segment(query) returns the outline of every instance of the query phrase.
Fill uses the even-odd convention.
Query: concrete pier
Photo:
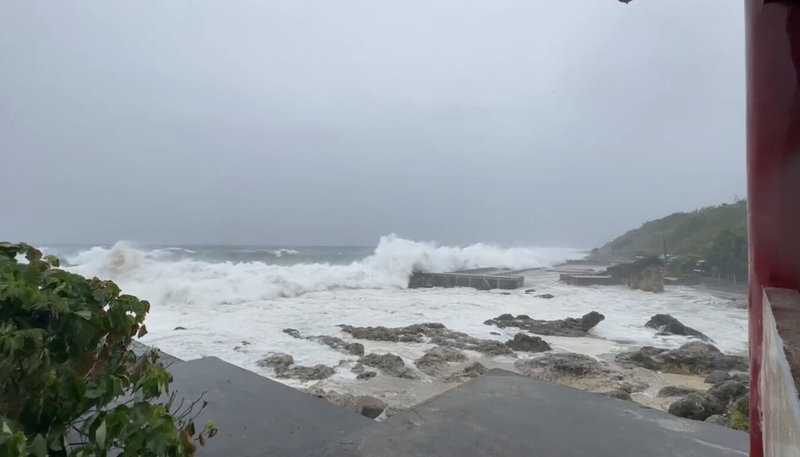
[[[464,273],[431,273],[415,272],[409,280],[409,288],[446,287],[444,288],[457,287],[470,287],[482,290],[497,289],[514,289],[524,287],[524,277],[520,276]]]
[[[598,285],[613,285],[620,284],[620,281],[609,275],[596,275],[574,274],[560,274],[560,281],[564,282],[571,285],[583,286]]]

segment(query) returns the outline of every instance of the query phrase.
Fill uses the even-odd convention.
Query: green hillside
[[[675,213],[660,219],[647,222],[640,227],[630,231],[599,248],[599,257],[616,260],[633,258],[638,255],[663,255],[662,238],[666,241],[667,253],[673,256],[695,255],[707,261],[710,266],[718,268],[722,274],[741,274],[747,271],[747,211],[746,200],[735,203],[709,207],[686,213]]]

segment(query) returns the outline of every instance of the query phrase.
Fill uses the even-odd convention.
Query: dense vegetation
[[[662,255],[665,242],[668,254],[679,257],[676,261],[680,263],[683,270],[691,269],[697,260],[704,259],[709,270],[714,270],[725,276],[747,274],[747,214],[746,201],[742,200],[736,203],[709,207],[687,213],[675,213],[663,218],[647,222],[637,229],[631,230],[600,248],[598,253],[601,257],[615,260],[628,259],[638,256]]]
[[[26,244],[0,243],[0,457],[60,455],[185,456],[194,454],[196,442],[202,443],[216,431],[210,422],[197,433],[193,421],[197,402],[179,411],[173,411],[174,396],[169,395],[170,374],[157,361],[157,352],[137,358],[129,348],[132,338],[146,333],[144,319],[149,309],[149,303],[122,293],[114,282],[87,278],[59,269],[59,261]]]

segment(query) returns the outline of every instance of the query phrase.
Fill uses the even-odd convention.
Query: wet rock
[[[732,380],[724,382],[709,389],[708,393],[718,398],[723,405],[727,405],[730,403],[746,394],[749,390],[749,385],[740,381]]]
[[[679,320],[668,314],[655,314],[645,325],[645,327],[651,328],[659,330],[659,335],[678,335],[694,337],[698,338],[704,341],[711,341],[705,334],[683,324]]]
[[[516,317],[509,314],[504,314],[496,318],[485,321],[484,324],[489,325],[494,325],[500,328],[513,327],[519,328],[536,334],[558,336],[586,336],[588,331],[605,319],[603,315],[595,311],[588,313],[580,318],[569,318],[549,321],[545,320],[536,320],[524,315],[520,315]]]
[[[515,364],[522,374],[543,380],[550,381],[566,378],[579,378],[602,374],[604,371],[599,362],[591,357],[582,354],[572,353],[550,353],[538,358],[515,362]]]
[[[271,354],[255,363],[260,367],[271,367],[276,369],[283,369],[287,368],[295,363],[291,355],[283,353],[277,353],[275,354]]]
[[[689,395],[672,403],[668,409],[669,413],[679,417],[683,417],[696,420],[704,420],[710,416],[716,414],[722,414],[724,411],[724,405],[714,396],[705,392],[697,392]]]
[[[350,354],[360,356],[364,355],[364,346],[360,343],[350,343],[337,337],[324,335],[303,337],[299,331],[291,328],[283,329],[283,332],[295,338],[313,341],[326,345],[334,349],[341,350]]]
[[[725,426],[727,427],[729,422],[728,418],[722,415],[718,414],[713,414],[705,419],[704,421],[718,425]]]
[[[619,384],[619,389],[629,393],[640,392],[645,390],[650,386],[646,383],[641,381],[625,381]]]
[[[621,389],[616,389],[614,390],[602,393],[602,394],[612,398],[615,398],[623,400],[632,401],[632,399],[629,393]]]
[[[365,371],[357,375],[356,379],[359,380],[367,380],[373,378],[377,375],[377,373],[373,371]]]
[[[485,366],[478,362],[474,362],[474,363],[466,367],[459,372],[453,374],[446,379],[446,382],[452,382],[461,383],[485,374],[488,370]]]
[[[177,331],[182,330],[186,330],[186,328],[182,326],[177,326],[172,330]]]
[[[699,392],[697,389],[685,387],[677,386],[666,386],[661,389],[657,392],[657,397],[679,397],[688,395],[694,393]]]
[[[620,365],[628,367],[633,366],[638,366],[654,370],[682,374],[707,374],[715,370],[747,369],[747,361],[744,357],[724,355],[717,348],[710,344],[698,341],[694,341],[685,344],[678,349],[670,350],[645,346],[638,350],[616,355],[616,360]]]
[[[499,336],[501,336],[501,334],[497,332],[488,332],[492,335]]]
[[[731,379],[731,377],[727,371],[718,370],[714,370],[705,378],[705,382],[713,385],[717,385],[722,383]]]
[[[419,376],[410,368],[406,366],[402,358],[393,354],[381,354],[371,353],[362,357],[360,360],[363,365],[370,366],[378,369],[384,374],[391,376],[408,379],[419,379]]]
[[[501,356],[506,355],[515,356],[514,351],[500,341],[490,340],[480,340],[475,346],[465,346],[465,349],[471,349],[485,354],[491,356]]]
[[[541,338],[536,336],[532,336],[522,333],[517,333],[512,340],[505,341],[505,345],[515,351],[534,352],[544,352],[552,349],[548,343]]]
[[[419,370],[431,376],[441,376],[449,370],[449,363],[462,362],[466,360],[466,356],[459,350],[451,347],[444,347],[438,346],[426,351],[424,355],[415,361],[414,364]]]
[[[554,295],[550,294],[541,294],[536,296],[539,298],[548,299],[550,299],[554,298]]]
[[[750,376],[748,373],[742,372],[735,372],[731,374],[731,379],[743,382],[749,385],[750,383]]]
[[[536,292],[536,289],[530,288],[532,289],[527,289],[523,292],[526,294],[531,294]]]
[[[307,366],[294,365],[294,361],[292,356],[288,354],[278,353],[269,356],[255,363],[261,367],[271,367],[275,372],[275,376],[279,378],[292,378],[304,381],[326,379],[334,374],[334,368],[320,364],[311,367]]]
[[[352,368],[351,367],[351,372],[355,373],[360,374],[365,372],[365,368],[363,364],[359,362],[355,364],[354,364]]]
[[[355,338],[377,341],[402,342],[422,342],[424,336],[437,330],[442,330],[446,327],[440,323],[422,323],[404,327],[390,328],[380,326],[376,327],[358,327],[347,325],[340,325],[343,331],[350,334]]]
[[[334,368],[320,364],[312,366],[298,366],[300,365],[292,366],[289,370],[279,373],[276,369],[276,375],[279,377],[283,377],[297,379],[302,381],[319,380],[326,379],[334,374]]]
[[[356,398],[354,408],[357,413],[372,419],[377,418],[386,408],[386,403],[378,398],[370,396],[361,396]]]

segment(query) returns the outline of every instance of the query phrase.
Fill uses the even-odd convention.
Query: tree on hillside
[[[748,271],[748,242],[746,237],[728,230],[723,230],[718,233],[712,244],[706,257],[707,262],[709,266],[717,268],[720,274],[727,276],[745,276]]]

